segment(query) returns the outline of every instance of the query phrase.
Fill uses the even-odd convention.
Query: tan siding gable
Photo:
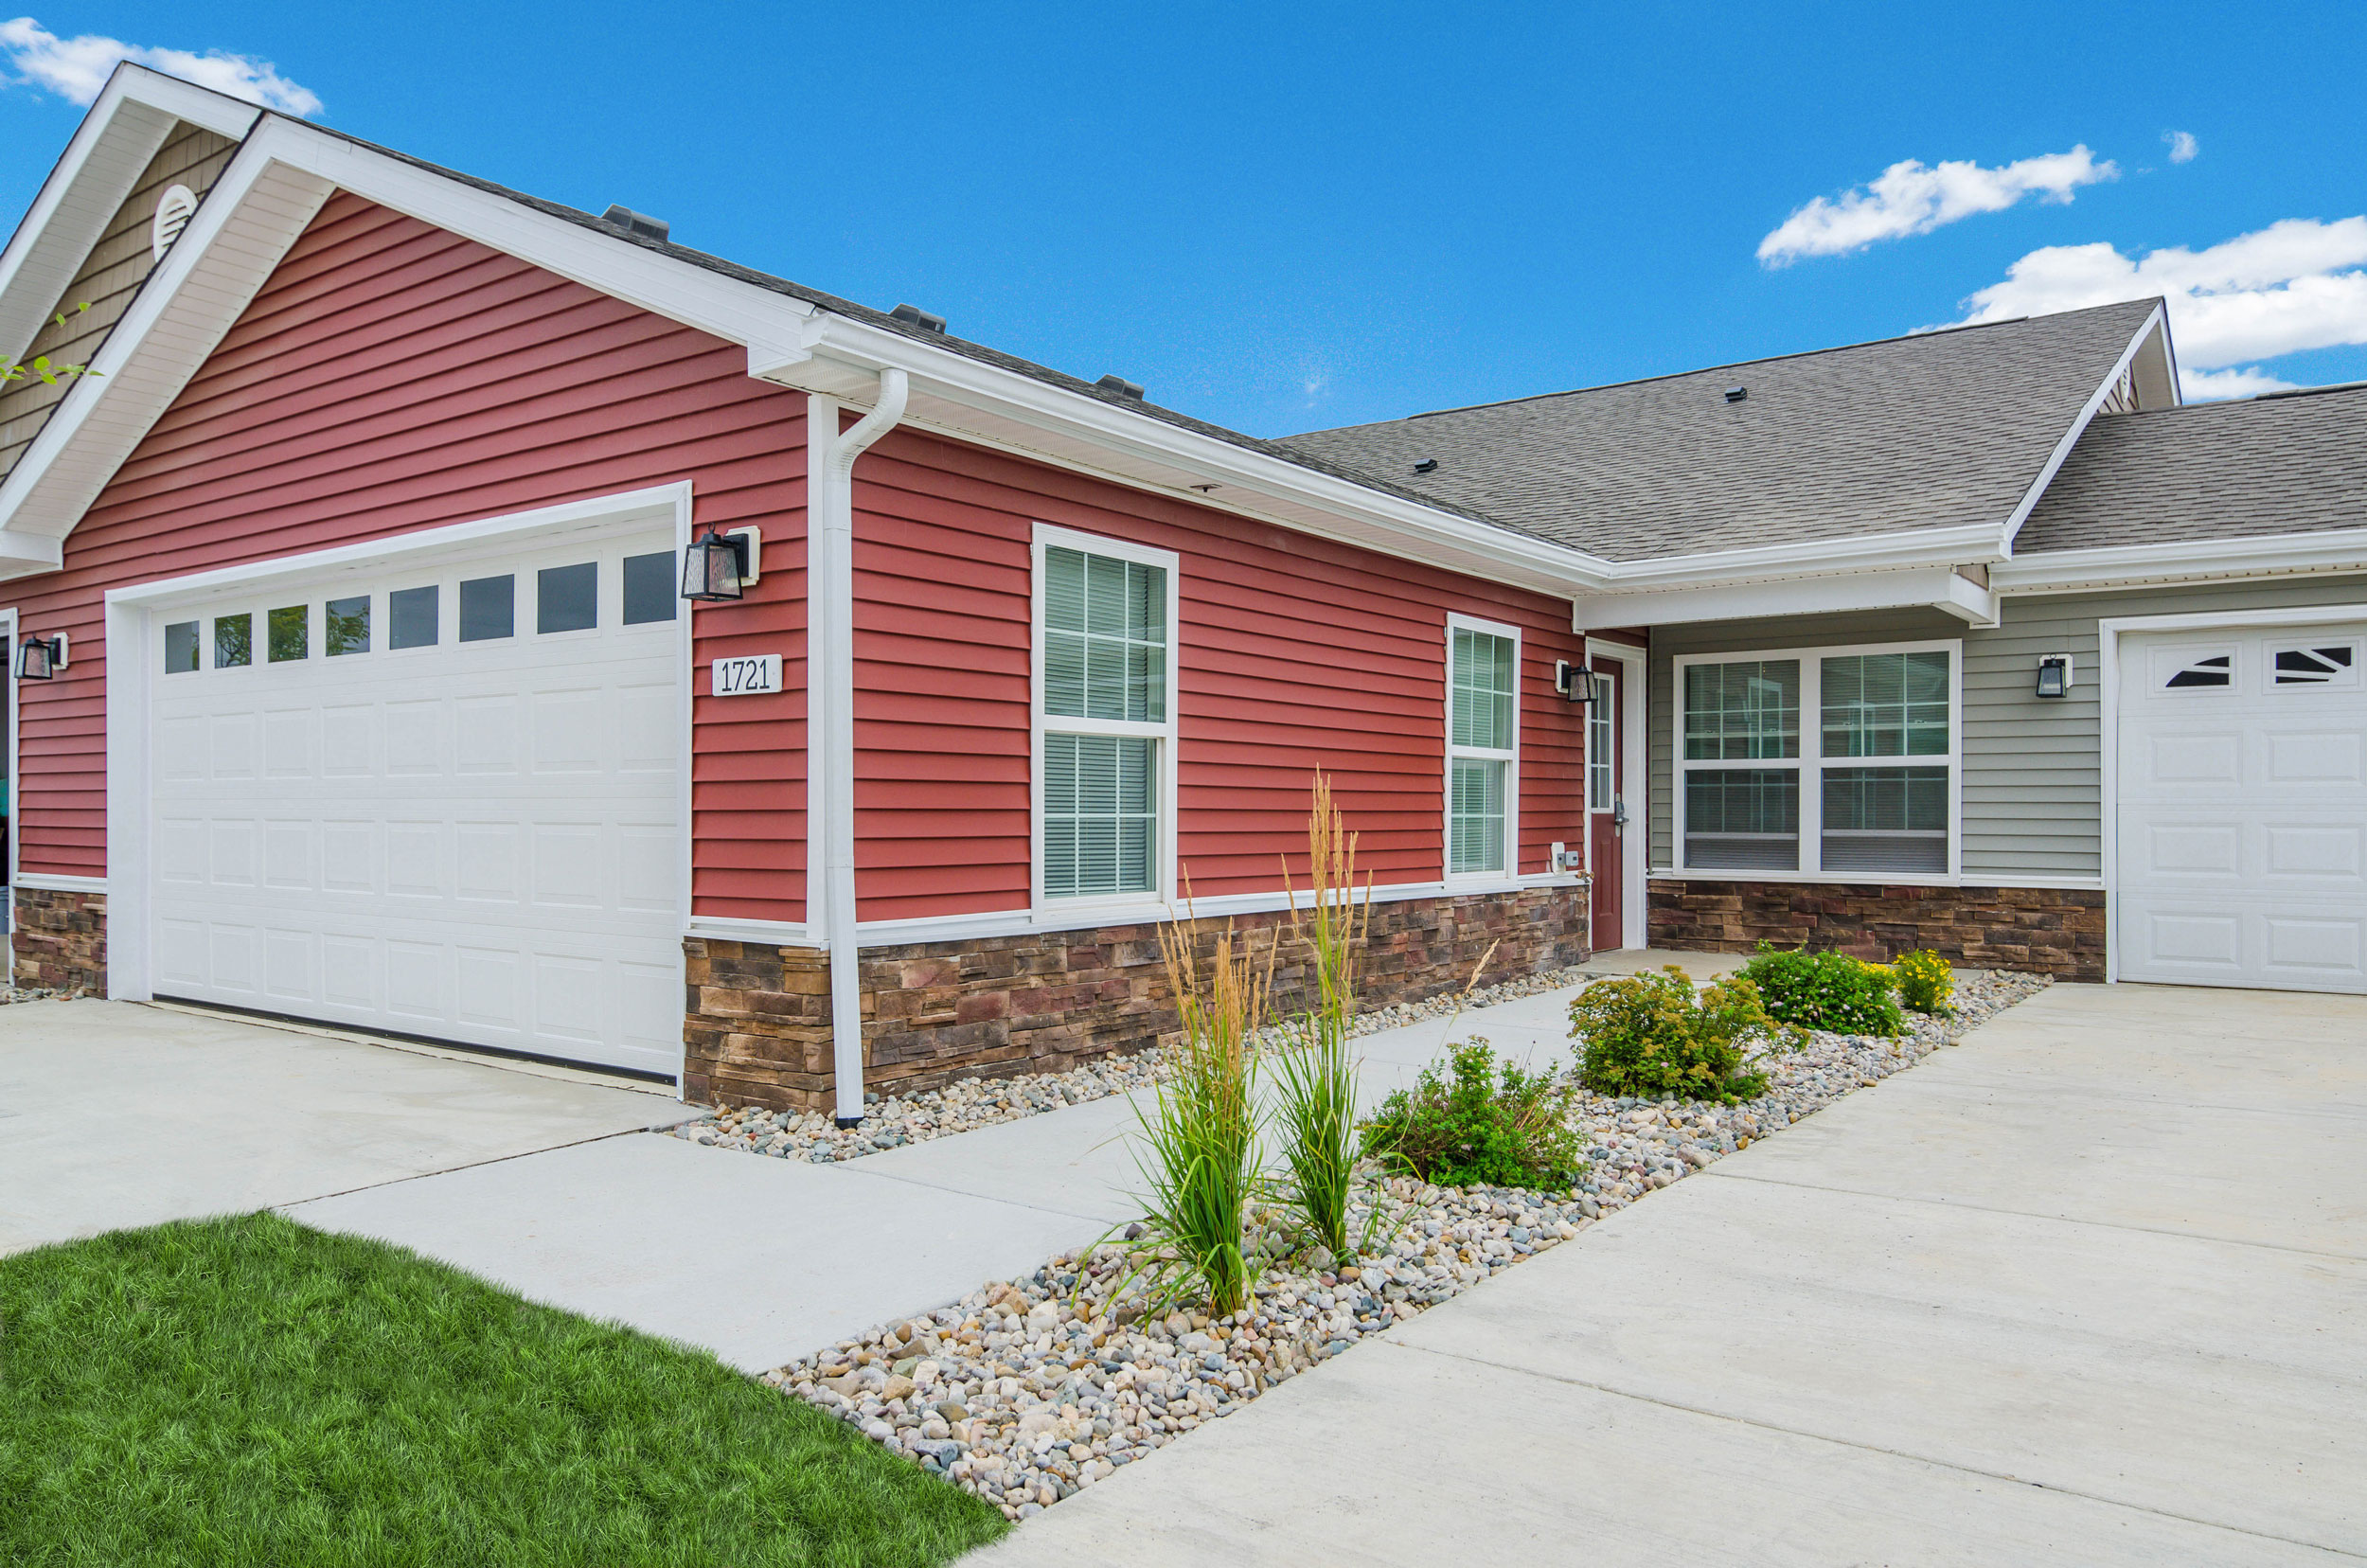
[[[219,176],[239,144],[218,134],[183,122],[169,134],[55,305],[54,312],[67,316],[64,326],[47,321],[23,356],[28,361],[43,355],[57,363],[87,363],[98,351],[155,265],[151,227],[159,200],[172,185],[184,186],[202,198]],[[0,389],[0,479],[13,469],[70,386],[29,378]],[[90,310],[77,312],[75,307],[85,302]]]

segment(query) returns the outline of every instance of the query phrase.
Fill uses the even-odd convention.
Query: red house
[[[693,1097],[809,1103],[848,1087],[1044,1064],[1149,1042],[1160,1019],[1152,924],[1190,895],[1202,914],[1272,918],[1316,768],[1332,774],[1374,878],[1387,995],[1459,985],[1491,942],[1499,974],[1565,963],[1588,952],[1582,705],[1556,687],[1586,651],[1531,540],[1159,407],[1113,378],[1091,384],[961,340],[917,311],[871,311],[673,245],[650,220],[571,212],[127,66],[94,108],[0,271],[9,331],[87,300],[29,348],[104,372],[63,388],[19,382],[0,395],[9,642],[63,640],[54,678],[15,684],[13,855],[19,975],[131,997],[170,996],[675,1077]],[[715,534],[746,540],[747,572],[723,602],[679,597],[685,549]]]

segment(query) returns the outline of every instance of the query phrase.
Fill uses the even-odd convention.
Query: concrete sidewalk
[[[1004,1566],[1486,1562],[1493,1568],[1601,1559],[1716,1563],[2323,1563],[2367,1557],[2367,999],[2066,985],[1994,1020],[1959,1047],[1865,1091],[1338,1359],[1034,1520],[975,1560]]]
[[[1131,1194],[1142,1187],[1129,1133],[1138,1125],[1133,1097],[1116,1096],[833,1165],[809,1165],[660,1138],[613,1139],[293,1205],[286,1211],[303,1222],[387,1240],[470,1270],[535,1299],[701,1346],[745,1369],[766,1369],[881,1323],[939,1307],[989,1281],[1026,1274],[1056,1253],[1091,1242],[1141,1212]],[[1569,989],[1369,1035],[1357,1041],[1367,1106],[1437,1056],[1447,1041],[1482,1033],[1517,1057],[1567,1059]],[[1701,976],[1740,963],[1740,958],[1653,953],[1606,955],[1601,971],[1679,960]]]
[[[116,1229],[276,1205],[677,1122],[699,1114],[661,1088],[636,1089],[603,1076],[534,1064],[500,1064],[442,1048],[394,1045],[187,1009],[86,1000],[0,1005],[0,1254]]]

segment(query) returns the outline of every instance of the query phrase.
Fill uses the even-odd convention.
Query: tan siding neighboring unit
[[[2238,613],[2326,604],[2339,615],[2367,601],[2367,576],[2269,579],[2180,588],[2017,597],[2006,601],[1999,629],[1974,630],[1935,613],[1902,611],[1660,628],[1653,633],[1651,663],[1651,865],[1672,865],[1672,661],[1676,655],[1962,636],[1964,646],[1962,864],[1966,882],[2010,886],[2027,879],[2092,878],[2101,875],[2100,619],[2172,615]],[[2051,653],[2071,653],[2074,662],[2074,685],[2064,699],[2038,699],[2035,693],[2038,659]]]
[[[160,197],[173,185],[183,185],[203,199],[240,144],[217,134],[184,122],[172,130],[54,307],[54,313],[67,316],[64,325],[46,321],[22,357],[27,361],[44,356],[59,364],[88,363],[127,310],[157,260],[152,248],[152,223]],[[10,472],[72,384],[27,378],[0,389],[0,479]],[[74,309],[87,302],[86,312]]]

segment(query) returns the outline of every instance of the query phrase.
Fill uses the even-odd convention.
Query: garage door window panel
[[[165,668],[168,673],[194,672],[200,668],[199,622],[189,621],[168,625],[165,629]]]
[[[218,616],[214,621],[214,668],[221,668],[247,667],[251,662],[253,650],[253,617],[250,612],[236,615]]]
[[[2360,682],[2359,647],[2355,643],[2316,643],[2274,649],[2271,658],[2273,686],[2317,686],[2356,687]]]
[[[368,652],[370,649],[372,602],[368,595],[329,600],[325,606],[324,626],[325,652],[331,657]]]
[[[395,650],[436,646],[439,641],[440,590],[436,585],[393,590],[388,597],[388,647]]]
[[[272,663],[302,661],[310,656],[310,605],[298,605],[273,609],[267,615],[268,657]]]
[[[508,575],[465,580],[459,584],[459,639],[464,642],[507,638],[515,634],[515,579]]]
[[[549,634],[592,630],[597,622],[597,566],[594,561],[542,569],[537,576],[537,634]]]
[[[675,620],[678,603],[674,551],[667,551],[627,557],[623,561],[623,623],[629,626]]]

